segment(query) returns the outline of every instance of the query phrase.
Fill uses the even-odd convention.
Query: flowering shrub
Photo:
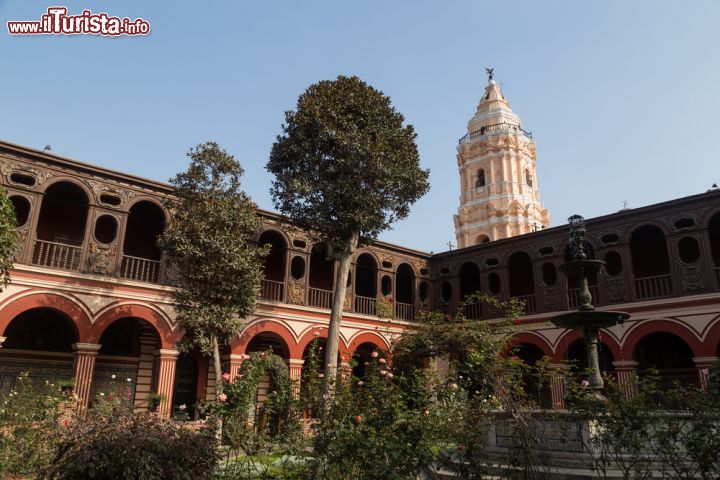
[[[268,451],[273,448],[273,442],[280,441],[282,437],[296,431],[297,423],[289,420],[294,413],[292,398],[292,388],[287,365],[282,358],[269,352],[257,352],[245,356],[236,378],[232,380],[227,372],[222,377],[222,393],[218,395],[218,401],[211,410],[222,420],[223,430],[223,439],[234,449],[250,455]],[[261,381],[268,374],[270,378],[272,387],[260,409],[254,403],[256,393]]]
[[[148,412],[133,411],[132,406],[116,396],[105,395],[98,399],[94,408],[80,413],[61,429],[58,435],[56,452],[44,473],[46,478],[53,480],[110,479],[205,479],[209,478],[217,462],[214,432],[210,428],[195,432]]]
[[[11,474],[34,474],[48,463],[54,449],[54,434],[61,424],[68,422],[67,416],[61,416],[64,411],[72,411],[75,404],[75,398],[64,394],[60,386],[46,381],[39,385],[34,385],[26,372],[17,377],[15,387],[7,395],[0,398],[0,476]]]

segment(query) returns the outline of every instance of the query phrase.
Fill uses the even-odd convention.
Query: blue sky
[[[354,73],[387,94],[417,131],[422,164],[431,169],[431,192],[414,206],[412,215],[380,239],[428,251],[443,251],[454,238],[452,216],[458,205],[459,186],[455,150],[485,86],[484,66],[493,66],[513,109],[522,117],[525,128],[533,132],[538,148],[538,180],[542,198],[556,226],[576,211],[589,218],[619,210],[624,200],[637,207],[704,191],[720,179],[717,114],[720,109],[720,2],[714,1],[561,1],[321,1],[151,2],[131,0],[94,2],[45,3],[34,0],[0,0],[0,139],[41,149],[49,143],[56,154],[154,179],[165,180],[186,167],[185,151],[195,144],[212,138],[234,154],[246,169],[245,188],[262,208],[273,209],[268,191],[271,179],[263,167],[286,112],[311,82]],[[84,8],[150,21],[153,33],[146,37],[9,37],[4,23],[8,20],[37,20],[48,6],[60,4],[77,14]]]

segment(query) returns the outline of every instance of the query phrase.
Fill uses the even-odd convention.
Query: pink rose
[[[323,373],[319,373],[318,376],[320,378],[324,378],[324,374]]]
[[[381,358],[377,361],[381,364],[386,364],[386,360],[383,358]]]
[[[230,374],[231,373],[226,372],[222,374],[222,379],[227,382],[229,382],[231,377]]]
[[[581,386],[584,387],[588,387],[590,385],[589,381],[585,380],[582,380],[581,382]]]
[[[227,395],[223,393],[220,393],[218,396],[218,400],[221,402],[225,402],[227,399]]]
[[[451,383],[449,386],[450,389],[452,390],[456,390],[458,389],[458,385],[455,383]]]
[[[361,380],[360,379],[357,383],[358,386],[360,386],[364,385],[364,382]]]
[[[377,358],[379,354],[378,353],[377,351],[373,351],[371,354],[372,359],[373,358]]]

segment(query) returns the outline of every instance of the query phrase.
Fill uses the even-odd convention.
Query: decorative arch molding
[[[358,248],[352,260],[352,264],[355,265],[360,256],[367,254],[372,257],[376,264],[376,268],[379,269],[381,268],[381,260],[376,252],[368,248]],[[398,264],[398,265],[403,262],[399,262]]]
[[[117,320],[128,317],[138,318],[146,321],[154,327],[160,338],[162,348],[167,349],[174,348],[175,344],[182,338],[184,332],[177,328],[162,310],[158,309],[151,305],[132,302],[119,302],[111,305],[100,311],[94,323],[91,336],[87,343],[98,343],[101,336],[107,327]]]
[[[54,310],[68,317],[71,321],[76,332],[78,341],[82,343],[91,343],[88,339],[92,336],[93,324],[91,320],[92,314],[82,302],[70,295],[45,291],[23,291],[5,300],[0,307],[1,314],[0,319],[0,332],[4,332],[10,322],[20,314],[26,311],[37,308],[46,308]]]
[[[358,346],[364,343],[371,343],[380,349],[387,351],[391,347],[388,341],[380,335],[373,332],[360,331],[353,336],[348,344],[348,353],[354,353]]]
[[[317,338],[323,338],[327,339],[328,335],[328,327],[316,325],[314,326],[308,327],[300,337],[296,345],[295,356],[291,356],[291,358],[301,359],[304,351],[308,344]],[[344,357],[349,358],[350,351],[347,347],[347,341],[343,337],[341,332],[339,340],[338,353]]]
[[[292,244],[292,240],[286,232],[280,228],[274,225],[263,225],[261,229],[254,238],[255,242],[259,242],[261,236],[268,232],[272,232],[278,234],[282,238],[285,243],[285,248],[290,248]]]
[[[61,176],[59,177],[50,177],[46,180],[39,191],[44,195],[50,187],[59,183],[69,183],[83,191],[86,196],[87,204],[90,205],[97,206],[97,202],[93,191],[85,184],[73,177]]]
[[[713,217],[717,214],[720,214],[720,208],[714,208],[703,214],[701,218],[699,228],[703,229],[707,229],[709,227],[709,223],[712,218]]]
[[[231,343],[230,348],[232,354],[241,354],[246,352],[247,347],[254,337],[261,333],[267,332],[276,334],[285,342],[290,358],[301,358],[303,352],[300,352],[299,357],[295,354],[297,345],[297,340],[291,328],[283,322],[275,319],[262,318],[254,321],[244,328],[239,335],[235,337]]]
[[[566,358],[568,349],[574,342],[583,338],[582,332],[578,330],[568,330],[558,338],[558,340],[555,345],[555,354],[552,361],[562,362]],[[599,341],[609,349],[615,361],[625,360],[623,351],[618,341],[614,335],[610,334],[605,330],[601,330]]]
[[[537,333],[527,331],[525,332],[520,332],[512,337],[510,344],[510,348],[525,343],[536,346],[543,351],[544,355],[552,359],[555,359],[552,347],[547,340],[547,339]]]
[[[623,349],[627,355],[634,359],[636,347],[641,340],[648,335],[654,333],[661,332],[674,334],[687,343],[695,356],[702,356],[703,348],[702,341],[694,331],[678,320],[664,318],[666,319],[654,319],[641,321],[631,327],[624,337],[622,344]]]
[[[702,345],[702,349],[699,356],[720,356],[720,314],[712,320],[704,330],[702,336],[703,340]]]
[[[636,231],[640,228],[646,226],[653,226],[658,228],[662,232],[665,239],[667,242],[667,237],[670,233],[667,226],[658,221],[646,219],[637,222],[628,227],[623,230],[627,232],[626,237],[628,243],[632,243],[632,238]]]
[[[159,201],[158,197],[154,197],[149,195],[140,194],[142,195],[135,196],[128,200],[122,211],[129,215],[132,208],[139,203],[143,202],[147,202],[152,204],[159,208],[164,217],[163,221],[167,223],[171,217],[170,213],[167,209],[163,202]]]

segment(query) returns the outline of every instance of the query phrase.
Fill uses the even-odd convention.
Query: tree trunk
[[[217,401],[219,395],[222,391],[222,370],[220,354],[218,341],[216,336],[213,336],[212,339],[213,357],[213,361],[215,376],[215,395]]]
[[[339,342],[339,336],[343,309],[347,287],[347,281],[353,254],[357,246],[359,238],[359,233],[355,232],[349,240],[347,245],[337,256],[339,264],[336,274],[334,289],[334,294],[326,347],[323,389],[324,399],[329,399],[333,395],[337,371],[337,362]]]

